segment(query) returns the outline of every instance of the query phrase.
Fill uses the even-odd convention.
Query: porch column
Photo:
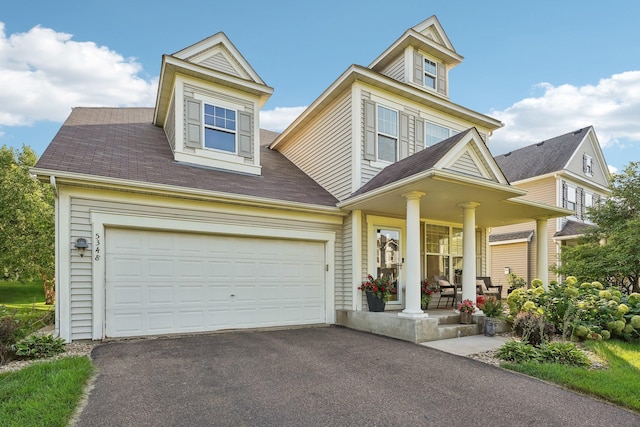
[[[547,218],[536,218],[536,278],[542,280],[544,289],[548,291],[548,248],[547,225]]]
[[[407,199],[406,216],[406,243],[405,266],[405,274],[406,278],[405,285],[406,289],[405,296],[405,309],[398,315],[402,317],[418,318],[427,317],[427,314],[421,310],[420,279],[420,199],[426,194],[418,191],[413,191],[402,195]]]
[[[475,220],[475,210],[479,205],[479,203],[473,202],[470,202],[459,205],[463,210],[463,262],[462,285],[462,299],[468,299],[476,303],[476,289],[475,285],[476,275],[476,243]]]

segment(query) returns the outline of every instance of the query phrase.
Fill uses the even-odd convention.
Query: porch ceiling
[[[540,218],[552,218],[566,216],[572,214],[568,210],[525,200],[519,198],[527,192],[518,188],[472,177],[468,177],[455,173],[431,170],[409,180],[394,183],[339,203],[338,207],[348,210],[360,210],[387,216],[406,217],[406,200],[402,195],[414,191],[426,193],[420,201],[420,218],[446,222],[463,223],[463,211],[460,205],[469,202],[475,202],[479,204],[476,209],[476,226],[483,228],[528,222]]]

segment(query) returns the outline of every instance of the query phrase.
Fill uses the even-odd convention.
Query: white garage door
[[[316,242],[118,229],[108,229],[106,233],[106,337],[121,337],[205,331],[233,328],[245,328],[325,323],[325,266],[324,243]]]

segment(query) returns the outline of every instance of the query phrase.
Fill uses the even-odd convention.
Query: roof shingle
[[[335,206],[337,199],[304,173],[280,153],[269,149],[263,144],[260,148],[262,175],[255,176],[175,162],[171,149],[163,129],[152,124],[153,108],[75,108],[36,164],[35,168],[182,187],[286,201],[328,206]],[[273,132],[263,131],[265,139],[269,141],[274,137]]]
[[[513,182],[562,170],[567,164],[569,160],[591,127],[591,126],[584,128],[531,145],[495,157],[496,162],[502,170],[509,182]]]

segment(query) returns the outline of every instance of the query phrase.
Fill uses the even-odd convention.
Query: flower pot
[[[382,299],[377,297],[373,292],[366,292],[367,301],[370,313],[371,312],[384,312],[385,310],[385,303]]]
[[[472,322],[472,313],[470,312],[461,312],[460,315],[460,323],[465,324],[471,324]]]
[[[484,322],[484,335],[487,336],[495,336],[497,328],[497,325],[499,321],[497,318],[485,317]]]

